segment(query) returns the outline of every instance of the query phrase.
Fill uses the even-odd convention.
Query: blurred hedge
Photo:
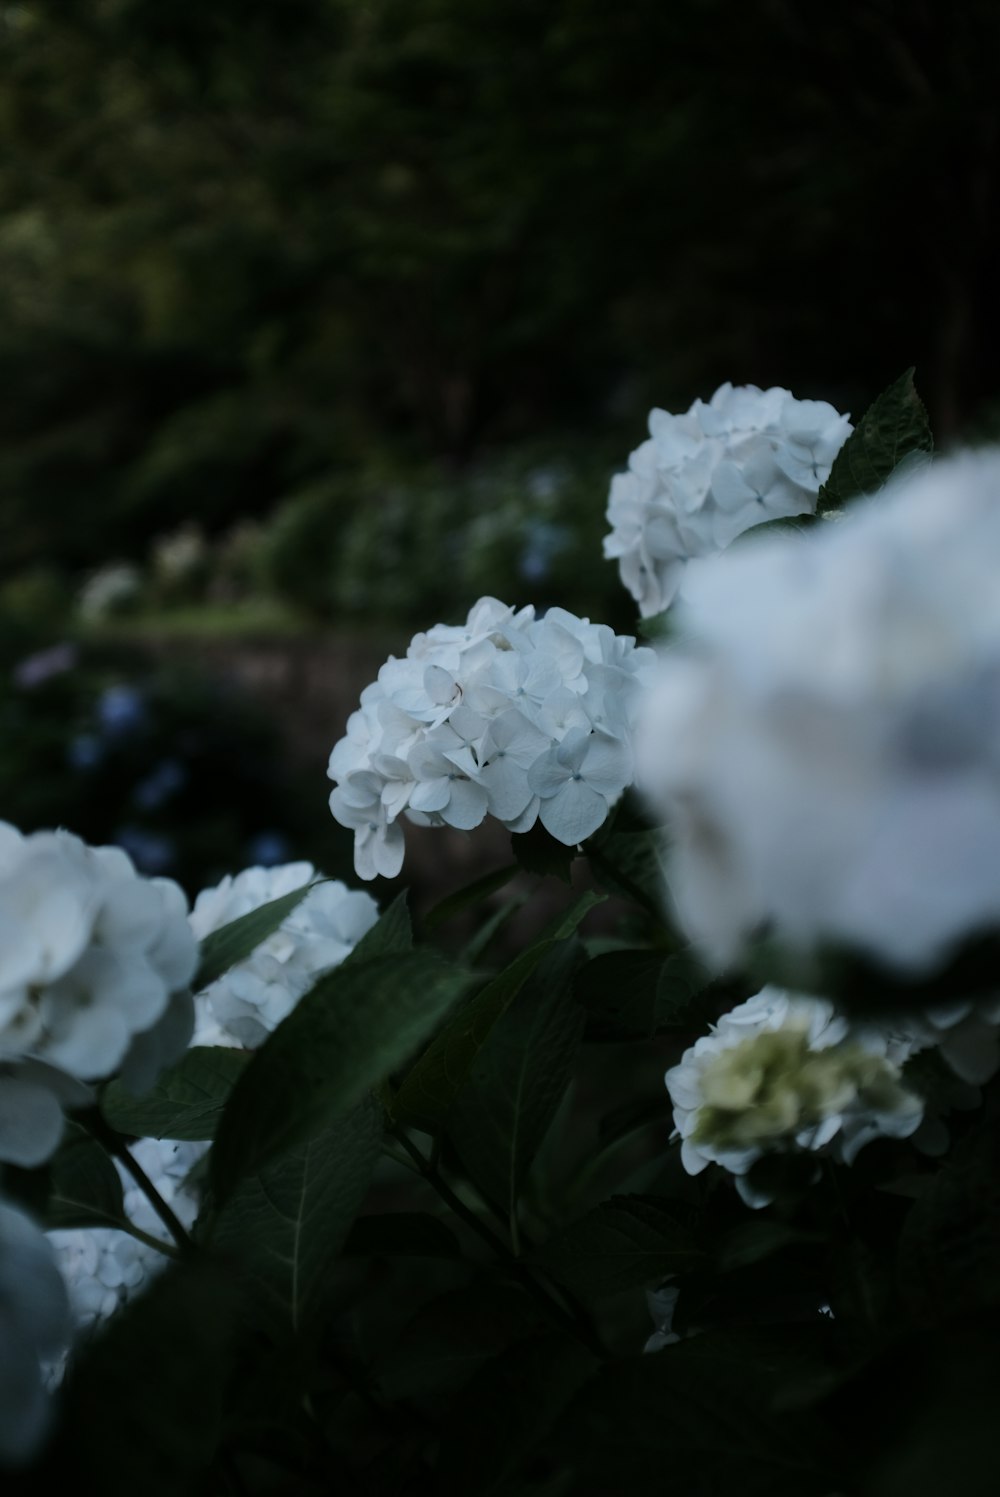
[[[899,368],[917,362],[937,430],[949,436],[996,387],[996,170],[1000,104],[995,82],[1000,12],[991,0],[851,0],[827,12],[776,0],[621,0],[364,0],[87,0],[24,0],[0,5],[0,375],[6,393],[0,415],[0,570],[47,561],[70,569],[140,552],[152,537],[196,515],[212,533],[318,486],[347,495],[349,476],[375,461],[461,472],[508,445],[539,440],[630,450],[649,404],[684,405],[722,380],[780,382],[856,409]]]

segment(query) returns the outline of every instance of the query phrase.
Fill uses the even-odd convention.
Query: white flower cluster
[[[347,734],[332,750],[328,773],[337,784],[329,800],[335,819],[355,832],[355,867],[360,877],[396,876],[402,864],[404,848],[400,814],[419,824],[472,829],[490,813],[512,832],[526,832],[538,819],[559,842],[574,846],[596,830],[632,778],[632,732],[637,688],[653,664],[652,652],[602,626],[554,607],[537,619],[531,606],[518,611],[485,597],[472,608],[464,626],[437,625],[414,638],[404,659],[390,657],[348,721]]]
[[[28,1461],[36,1451],[48,1425],[51,1403],[43,1378],[43,1364],[60,1354],[70,1336],[70,1322],[66,1289],[55,1262],[52,1248],[43,1233],[19,1210],[0,1201],[0,1463],[14,1466]]]
[[[801,535],[776,536],[701,563],[688,580],[680,606],[684,645],[667,652],[638,737],[637,781],[668,824],[670,889],[683,922],[711,959],[728,964],[759,928],[800,952],[828,943],[859,949],[911,975],[936,967],[961,940],[1000,923],[1000,455],[994,451],[942,461],[854,506],[842,520]]]
[[[53,1248],[60,1273],[68,1288],[72,1319],[78,1335],[104,1320],[143,1289],[170,1260],[157,1249],[116,1228],[88,1227],[51,1230],[47,1235]],[[192,1228],[199,1210],[198,1192],[188,1177],[208,1150],[207,1142],[183,1142],[147,1138],[130,1145],[132,1155],[185,1228]],[[160,1218],[123,1166],[115,1161],[122,1182],[126,1216],[136,1227],[171,1246]],[[52,1380],[56,1380],[63,1370],[59,1365]]]
[[[91,848],[67,832],[40,832],[26,837],[7,823],[0,823],[0,1159],[31,1168],[45,1161],[57,1147],[62,1129],[61,1102],[78,1104],[89,1096],[81,1084],[116,1073],[135,1091],[151,1085],[160,1069],[184,1050],[190,1037],[194,1015],[188,986],[197,960],[197,945],[187,920],[187,900],[172,880],[140,878],[126,854],[116,847]]]
[[[196,997],[195,1044],[253,1048],[261,1044],[321,975],[340,964],[378,917],[377,905],[365,891],[351,891],[337,881],[318,881],[277,930],[250,955]],[[80,1332],[105,1319],[144,1288],[167,1261],[163,1253],[115,1228],[56,1229],[49,1234],[70,1293],[74,1321]],[[311,863],[300,862],[271,868],[252,867],[199,894],[189,918],[198,939],[265,904],[312,882],[317,875]],[[199,1190],[190,1177],[210,1146],[201,1142],[184,1143],[146,1138],[130,1146],[134,1157],[185,1228],[193,1226],[199,1207]],[[144,1195],[119,1163],[127,1218],[146,1233],[166,1242],[162,1224]]]
[[[829,476],[833,460],[852,429],[848,418],[823,401],[800,401],[781,388],[733,387],[729,382],[718,389],[707,404],[697,399],[683,416],[654,409],[649,416],[650,437],[630,455],[628,471],[613,477],[606,517],[613,529],[604,541],[604,557],[618,560],[622,582],[638,603],[643,618],[667,609],[676,595],[688,560],[720,551],[747,529],[770,520],[815,512],[818,490]]]
[[[260,1045],[323,974],[338,966],[378,918],[378,906],[368,893],[349,889],[337,880],[318,881],[276,930],[244,960],[235,965],[196,998],[196,1045],[218,1044],[254,1048]],[[189,920],[199,939],[257,908],[311,883],[318,875],[310,862],[298,862],[269,868],[251,867],[198,894]]]
[[[901,1083],[901,1067],[912,1049],[907,1041],[873,1025],[849,1024],[827,1001],[767,988],[722,1017],[666,1074],[685,1170],[697,1175],[712,1161],[734,1174],[741,1197],[751,1206],[766,1205],[770,1198],[753,1188],[746,1177],[754,1163],[768,1151],[822,1151],[850,1164],[864,1144],[880,1136],[904,1138],[914,1133],[923,1119],[923,1100]]]

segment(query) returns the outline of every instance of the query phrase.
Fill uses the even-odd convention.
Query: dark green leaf
[[[728,1497],[737,1491],[744,1497],[823,1497],[840,1488],[827,1451],[820,1449],[814,1422],[804,1414],[772,1414],[774,1397],[802,1376],[803,1356],[776,1336],[731,1333],[697,1336],[649,1354],[620,1359],[601,1369],[570,1405],[560,1425],[560,1448],[578,1475],[573,1491],[584,1497],[625,1490],[637,1497],[661,1497],[669,1478],[669,1489]]]
[[[322,1303],[326,1271],[340,1251],[356,1213],[367,1192],[380,1151],[383,1128],[382,1110],[370,1097],[355,1110],[257,1174],[241,1181],[211,1225],[211,1248],[232,1258],[249,1290],[255,1317],[297,1332],[309,1327]]]
[[[588,1014],[588,1038],[603,1039],[650,1038],[655,1031],[657,992],[660,974],[665,959],[662,953],[648,950],[610,952],[593,958],[580,968],[575,979],[576,996]]]
[[[605,889],[638,905],[659,921],[663,921],[666,901],[661,850],[662,834],[650,829],[614,831],[604,839],[587,846],[587,855],[596,878]]]
[[[691,1000],[708,985],[709,977],[691,950],[686,950],[669,955],[649,950],[608,952],[593,958],[577,973],[576,988],[578,998],[588,1012],[588,1038],[597,1039],[649,1038],[659,1029],[682,1022]]]
[[[933,451],[933,439],[926,410],[915,388],[914,369],[910,368],[873,402],[835,458],[829,478],[819,491],[817,513],[840,509],[852,498],[878,490],[903,460],[915,454]]]
[[[489,1282],[447,1292],[424,1305],[404,1328],[398,1340],[383,1357],[378,1369],[378,1384],[390,1398],[423,1399],[426,1394],[437,1394],[462,1388],[478,1367],[507,1347],[543,1329],[539,1311],[524,1292],[512,1285]]]
[[[548,1333],[517,1342],[479,1368],[454,1403],[443,1430],[437,1477],[443,1497],[462,1497],[473,1492],[482,1497],[495,1492],[526,1463],[586,1379],[597,1369],[597,1359],[574,1338]]]
[[[558,842],[538,821],[527,833],[511,834],[511,849],[518,863],[525,871],[545,876],[553,875],[567,883],[571,882],[570,866],[576,856],[576,849]]]
[[[95,1226],[118,1226],[126,1217],[121,1179],[113,1162],[102,1146],[78,1124],[68,1123],[63,1143],[50,1164],[50,1189],[45,1215],[45,1226],[50,1229]]]
[[[344,961],[343,966],[354,965],[394,953],[411,951],[413,944],[412,925],[408,905],[408,893],[404,889],[392,902],[381,915],[375,925],[368,930]]]
[[[674,626],[674,619],[669,608],[657,614],[644,618],[638,619],[636,627],[636,631],[639,637],[653,644],[663,642],[671,636]]]
[[[429,932],[448,921],[471,905],[479,902],[506,886],[521,869],[521,864],[515,863],[485,875],[441,901],[424,917],[423,928]]]
[[[359,1217],[352,1227],[343,1248],[344,1255],[426,1258],[456,1258],[461,1256],[461,1249],[455,1234],[442,1220],[427,1213],[393,1211]]]
[[[467,974],[428,951],[410,951],[344,964],[319,982],[257,1051],[239,1079],[221,1119],[211,1156],[212,1186],[217,1199],[222,1201],[241,1177],[258,1173],[287,1150],[314,1137],[355,1107],[362,1097],[415,1052],[467,986]]]
[[[555,1236],[538,1252],[537,1261],[553,1277],[583,1295],[598,1295],[641,1286],[668,1275],[689,1272],[700,1265],[703,1255],[688,1229],[662,1203],[644,1196],[615,1196]]]
[[[555,920],[543,939],[523,953],[456,1014],[423,1054],[406,1077],[393,1102],[394,1115],[404,1123],[434,1134],[444,1126],[477,1058],[488,1037],[553,943],[571,934],[600,897],[587,892]]]
[[[65,1393],[65,1412],[56,1447],[51,1451],[49,1473],[70,1475],[80,1491],[114,1497],[184,1497],[201,1490],[221,1432],[221,1406],[230,1364],[230,1350],[238,1319],[238,1295],[229,1275],[214,1263],[202,1258],[172,1266],[141,1296],[111,1320],[106,1330],[85,1346]],[[47,1489],[61,1490],[61,1481]]]
[[[502,928],[509,920],[525,903],[528,897],[526,893],[520,893],[508,899],[486,919],[461,952],[461,960],[470,968],[474,967]]]
[[[607,895],[591,890],[585,890],[570,906],[553,917],[542,930],[539,936],[539,941],[560,941],[576,933],[588,913],[606,900]]]
[[[1000,1303],[1000,1140],[995,1119],[987,1120],[956,1147],[908,1212],[899,1245],[899,1285],[920,1324]]]
[[[557,1111],[569,1079],[582,1035],[585,1015],[573,997],[572,980],[582,949],[574,938],[555,943],[543,957],[500,1020],[493,1026],[457,1099],[450,1132],[461,1159],[475,1181],[504,1212],[513,1212],[525,1175]]]
[[[177,1064],[162,1072],[154,1088],[137,1098],[114,1080],[103,1089],[100,1101],[101,1111],[107,1122],[118,1131],[138,1137],[150,1137],[194,1141],[211,1139],[233,1087],[251,1058],[247,1052],[223,1047],[196,1047],[186,1052]]]
[[[193,991],[201,991],[235,965],[250,956],[282,923],[291,912],[304,900],[313,884],[307,884],[259,907],[207,935],[202,942],[200,964],[192,984]]]
[[[819,1243],[824,1240],[820,1234],[800,1229],[770,1217],[758,1217],[741,1223],[722,1238],[715,1247],[715,1259],[720,1272],[737,1270],[764,1260],[788,1247]]]

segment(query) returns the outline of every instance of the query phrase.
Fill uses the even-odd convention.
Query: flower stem
[[[109,1147],[133,1179],[176,1242],[178,1248],[184,1251],[194,1250],[194,1242],[172,1209],[162,1197],[148,1176],[123,1141],[115,1140]]]
[[[176,1259],[181,1256],[176,1246],[160,1239],[136,1226],[132,1222],[120,1221],[115,1224],[119,1230],[123,1231],[145,1245],[154,1249],[168,1258]]]
[[[602,1360],[607,1360],[607,1353],[593,1329],[588,1322],[570,1314],[540,1285],[527,1266],[486,1222],[467,1206],[442,1176],[437,1166],[426,1157],[400,1126],[392,1129],[393,1135],[414,1161],[421,1175],[447,1206],[494,1251],[497,1257],[509,1266],[526,1291],[544,1310],[549,1319],[587,1346],[590,1351]]]

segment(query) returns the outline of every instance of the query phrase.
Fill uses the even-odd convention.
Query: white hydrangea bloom
[[[876,1137],[908,1138],[919,1126],[923,1115],[923,1101],[901,1084],[901,1067],[911,1050],[907,1041],[873,1025],[851,1025],[824,1000],[767,988],[722,1017],[665,1075],[685,1169],[695,1175],[714,1161],[733,1174],[742,1197],[750,1206],[766,1205],[769,1198],[754,1190],[745,1178],[754,1163],[768,1151],[823,1151],[850,1164],[862,1146]]]
[[[683,644],[667,652],[638,736],[638,781],[668,823],[670,889],[682,921],[711,960],[731,962],[754,931],[763,927],[788,946],[807,951],[825,942],[853,947],[913,975],[936,966],[962,938],[997,925],[1000,908],[1000,470],[1000,453],[993,451],[941,461],[853,507],[839,523],[797,535],[772,536],[692,567],[679,607]]]
[[[350,890],[338,880],[318,881],[282,924],[246,959],[234,966],[196,998],[196,1045],[219,1044],[252,1048],[258,1046],[323,974],[338,966],[378,918],[377,904],[365,891]],[[198,894],[189,921],[199,940],[228,923],[311,882],[318,876],[310,862],[298,862],[269,868],[251,867]]]
[[[116,1228],[88,1227],[51,1230],[47,1235],[54,1250],[58,1268],[68,1288],[71,1313],[77,1336],[84,1335],[143,1290],[168,1262],[166,1254]],[[147,1138],[130,1145],[133,1156],[185,1228],[193,1227],[199,1208],[199,1192],[189,1177],[210,1146],[202,1142],[180,1142]],[[133,1224],[170,1247],[172,1243],[160,1218],[124,1166],[115,1161],[123,1186],[125,1212]],[[58,1362],[48,1370],[50,1383],[60,1380],[64,1365]]]
[[[632,737],[638,688],[654,666],[654,654],[608,628],[554,607],[537,619],[531,606],[517,612],[493,598],[483,598],[472,609],[464,626],[438,625],[414,638],[403,660],[390,657],[348,721],[346,735],[332,750],[328,774],[336,782],[329,803],[336,821],[355,831],[355,866],[360,878],[397,875],[404,857],[401,815],[419,824],[472,829],[490,814],[512,832],[527,832],[539,818],[552,837],[573,846],[595,832],[632,778]]]
[[[24,834],[0,821],[0,1159],[31,1167],[41,1163],[53,1153],[61,1133],[61,1103],[80,1105],[89,1095],[81,1085],[117,1072],[134,1091],[150,1086],[161,1068],[182,1052],[189,1040],[194,1018],[188,986],[197,961],[197,945],[187,921],[187,900],[171,880],[141,878],[126,854],[114,847],[92,848],[65,831]]]
[[[45,1236],[20,1210],[0,1201],[0,1464],[17,1465],[30,1460],[40,1445],[49,1421],[51,1400],[44,1383],[43,1366],[61,1353],[70,1335],[70,1320],[66,1289]]]
[[[850,420],[823,401],[800,401],[781,388],[736,387],[726,382],[706,404],[698,398],[683,416],[654,409],[649,418],[650,437],[630,455],[628,470],[613,477],[607,513],[612,529],[604,541],[604,557],[618,560],[621,579],[647,618],[672,604],[689,560],[721,551],[747,529],[770,520],[815,512],[818,490],[828,477],[835,457],[852,429]]]
[[[320,976],[338,965],[378,918],[377,904],[365,891],[351,891],[338,881],[319,881],[273,934],[254,953],[197,996],[195,1044],[254,1048],[272,1031]],[[167,1258],[156,1249],[114,1228],[59,1229],[49,1233],[69,1288],[74,1320],[80,1332],[108,1317],[140,1291],[162,1268]],[[316,875],[312,864],[302,862],[271,868],[250,868],[199,894],[189,920],[199,939],[256,908],[312,882]],[[145,1139],[130,1145],[134,1157],[185,1228],[193,1227],[199,1208],[199,1190],[192,1174],[208,1150],[208,1143]],[[121,1164],[116,1164],[124,1187],[125,1212],[134,1225],[170,1246],[164,1226],[147,1199]],[[62,1375],[62,1366],[52,1369],[53,1381]]]

